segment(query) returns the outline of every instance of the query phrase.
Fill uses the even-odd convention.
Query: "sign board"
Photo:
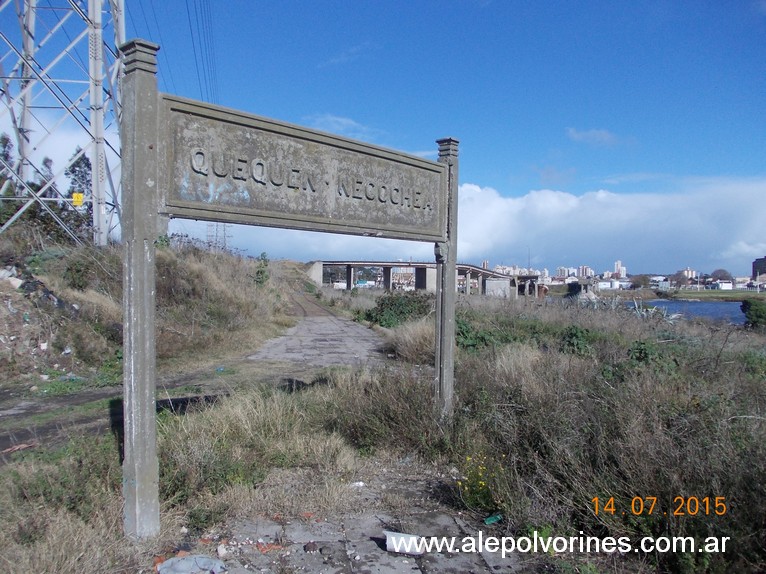
[[[446,241],[447,174],[446,165],[364,143],[204,103],[162,94],[162,141],[167,143],[167,193],[162,210],[169,216],[224,222],[424,241]]]
[[[124,66],[122,110],[120,130],[122,157],[123,322],[124,442],[123,483],[125,534],[139,539],[156,536],[159,531],[159,465],[156,448],[156,297],[155,244],[158,237],[160,215],[205,220],[434,242],[437,273],[436,331],[434,403],[444,417],[451,415],[453,398],[458,142],[450,138],[438,140],[438,162],[303,128],[157,92],[157,45],[136,39],[121,47]]]

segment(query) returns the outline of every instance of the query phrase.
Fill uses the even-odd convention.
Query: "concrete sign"
[[[443,417],[451,416],[453,396],[457,223],[458,141],[449,138],[438,140],[438,163],[390,150],[157,92],[157,45],[135,39],[121,47],[124,66],[121,129],[122,166],[123,316],[124,350],[124,452],[123,473],[124,527],[126,535],[143,540],[159,533],[159,469],[156,449],[155,248],[164,216],[434,242],[437,273],[437,294],[434,405]]]
[[[265,118],[163,94],[163,141],[168,142],[166,163],[169,167],[164,213],[169,216],[287,228],[425,241],[446,241],[446,168],[443,164]]]

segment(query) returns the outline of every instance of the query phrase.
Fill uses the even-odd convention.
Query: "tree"
[[[70,180],[70,185],[67,196],[71,197],[73,193],[81,193],[88,197],[91,193],[91,178],[92,168],[91,163],[87,155],[83,153],[65,170],[65,174]],[[81,153],[82,149],[78,146],[72,157],[76,157]]]
[[[254,278],[255,282],[258,286],[262,286],[266,284],[269,278],[269,273],[268,269],[269,261],[268,256],[266,252],[262,252],[257,259],[257,265],[255,274]]]
[[[42,169],[39,175],[40,181],[40,186],[43,187],[53,179],[53,160],[46,156],[42,162]],[[52,183],[43,194],[43,197],[52,198],[56,197],[59,195],[57,187],[55,183]]]
[[[766,301],[755,299],[747,299],[742,302],[741,307],[740,307],[746,318],[746,326],[757,329],[762,329],[766,328]]]
[[[10,165],[12,160],[13,144],[10,138],[7,133],[2,133],[0,136],[0,156],[4,161]]]
[[[679,289],[688,285],[688,278],[683,271],[678,271],[669,277],[668,279],[672,286],[674,286]]]
[[[633,275],[630,277],[631,285],[632,289],[648,288],[650,285],[650,276],[643,274],[638,275]]]
[[[733,281],[733,277],[730,272],[725,269],[716,269],[711,273],[711,277],[715,280],[720,281]]]

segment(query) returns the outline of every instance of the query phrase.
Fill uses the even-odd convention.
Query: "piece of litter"
[[[501,521],[503,517],[504,516],[500,513],[496,513],[492,515],[491,515],[484,519],[484,523],[485,525],[489,525],[494,524]]]
[[[411,555],[420,555],[424,554],[420,543],[421,537],[416,535],[387,531],[383,530],[386,537],[386,551]]]

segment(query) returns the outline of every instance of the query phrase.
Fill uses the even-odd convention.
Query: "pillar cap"
[[[122,45],[119,49],[123,56],[124,69],[126,75],[137,71],[143,71],[153,74],[157,74],[157,53],[160,49],[160,45],[141,39],[133,39]]]

